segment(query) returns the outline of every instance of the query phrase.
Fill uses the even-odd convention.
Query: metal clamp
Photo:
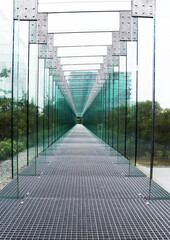
[[[135,17],[146,17],[153,18],[153,0],[132,0],[132,16]]]

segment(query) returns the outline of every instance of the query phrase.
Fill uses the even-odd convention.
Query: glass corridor
[[[127,164],[128,168],[127,177],[143,177],[144,173],[150,179],[147,198],[154,199],[168,199],[170,190],[170,97],[169,92],[170,86],[168,57],[170,53],[169,41],[170,37],[167,27],[170,23],[170,19],[168,10],[170,6],[169,0],[140,0],[108,1],[104,2],[100,0],[79,2],[69,1],[65,3],[60,1],[36,0],[6,0],[1,3],[0,10],[0,129],[0,189],[3,189],[13,178],[13,190],[7,195],[0,194],[1,198],[19,198],[19,176],[37,176],[37,163],[46,163],[47,156],[51,154],[52,144],[61,140],[63,135],[75,126],[78,117],[82,124],[106,143],[105,148],[109,150],[110,156],[117,156],[117,164]],[[154,180],[167,191],[154,192]],[[139,171],[134,170],[135,165]]]

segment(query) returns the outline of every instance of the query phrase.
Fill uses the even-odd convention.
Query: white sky
[[[168,26],[170,26],[170,13],[169,15],[170,4],[170,0],[157,0],[156,43],[156,98],[162,107],[169,107],[170,97],[169,91],[170,89],[169,69],[170,43],[170,32]],[[53,14],[49,16],[49,23],[50,31],[63,31],[63,29],[67,31],[75,31],[84,30],[88,31],[93,30],[116,30],[119,26],[119,17],[114,13],[110,13],[70,14],[63,14],[61,13],[57,15]],[[139,68],[138,67],[139,75],[139,100],[151,99],[152,95],[152,70],[153,62],[152,58],[153,48],[153,27],[151,19],[140,19],[139,24]],[[68,46],[69,41],[73,45],[82,45],[86,44],[93,45],[96,41],[96,44],[111,44],[111,39],[109,33],[98,33],[94,34],[75,34],[75,39],[73,34],[59,34],[55,36],[55,45],[62,46]],[[85,1],[78,1],[75,0],[74,7],[77,11],[79,7],[84,10],[89,9],[93,10],[109,9],[125,6],[127,10],[131,1],[102,1],[96,0],[88,1],[84,4]],[[61,10],[73,10],[68,2],[73,2],[73,0],[55,1],[57,0],[39,0],[39,2],[49,3],[60,2],[59,4],[45,4],[41,5],[41,10],[47,9],[47,6],[53,9],[57,6],[58,11]],[[64,58],[60,62],[69,64],[78,62],[78,58]],[[67,52],[71,55],[70,49],[59,48],[59,52],[61,55]],[[99,58],[94,58],[89,61],[92,63],[102,63],[102,57]],[[1,1],[1,8],[8,8],[9,1]],[[104,47],[95,48],[95,51],[104,53]],[[82,63],[87,63],[90,58],[79,58]],[[88,54],[93,48],[85,48],[85,53]],[[6,15],[8,18],[11,12],[6,11]],[[77,50],[81,56],[80,51],[73,48],[75,54]],[[81,4],[77,3],[81,2]]]

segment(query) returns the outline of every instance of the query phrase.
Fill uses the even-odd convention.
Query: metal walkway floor
[[[31,172],[32,164],[20,174],[19,183],[20,195],[26,197],[22,199],[0,199],[0,239],[16,239],[45,240],[50,239],[73,240],[121,239],[140,239],[144,240],[155,239],[170,239],[170,200],[163,200],[149,201],[149,203],[141,196],[147,196],[149,180],[145,175],[136,168],[131,165],[131,170],[135,176],[127,177],[129,173],[129,165],[126,159],[118,157],[114,150],[110,155],[110,148],[81,125],[76,125],[73,129],[47,150],[43,159],[37,159],[37,176],[28,176]],[[0,192],[0,196],[7,194],[12,191],[15,179]],[[155,183],[155,194],[168,194]]]

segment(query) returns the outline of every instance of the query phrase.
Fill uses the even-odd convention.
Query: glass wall
[[[1,28],[0,35],[0,184],[0,189],[4,187],[11,179],[13,175],[13,168],[11,160],[11,130],[12,108],[11,104],[12,96],[12,57],[13,35],[13,1],[9,0],[1,3],[0,14],[0,30]],[[14,148],[16,151],[16,142]]]
[[[107,69],[105,80],[101,87],[98,94],[93,101],[82,117],[82,123],[93,132],[117,151],[118,163],[122,163],[127,164],[128,172],[128,177],[148,177],[148,192],[146,197],[153,199],[165,199],[170,198],[169,191],[170,193],[170,160],[169,156],[170,144],[169,119],[169,94],[168,65],[168,61],[165,61],[169,51],[168,44],[169,36],[165,28],[162,28],[165,22],[169,22],[169,18],[168,13],[164,15],[163,12],[164,8],[158,0],[157,12],[156,39],[156,48],[154,52],[154,18],[138,18],[136,21],[135,35],[137,33],[135,39],[126,42],[127,46],[127,54],[121,55],[113,56],[113,71],[110,76]],[[156,56],[156,78],[154,83],[154,81],[154,56]],[[163,188],[162,188],[155,183],[159,183]]]
[[[60,76],[50,75],[50,68],[45,68],[45,59],[39,57],[39,47],[36,41],[31,41],[31,21],[23,21],[13,20],[13,1],[8,0],[1,4],[0,15],[1,36],[0,41],[0,189],[3,189],[0,193],[0,198],[15,198],[19,197],[19,176],[28,176],[37,175],[36,168],[39,157],[43,156],[43,151],[53,143],[76,124],[76,117],[72,108],[64,96],[60,87]],[[7,185],[13,177],[15,180]]]
[[[153,169],[152,176],[154,181],[162,186],[166,190],[170,192],[170,96],[169,91],[170,87],[169,74],[169,63],[168,59],[170,52],[170,45],[169,47],[170,35],[167,31],[165,25],[169,25],[170,21],[169,11],[170,3],[168,0],[161,1],[159,0],[157,1],[156,35],[156,62],[155,97],[155,112],[154,141],[153,164]],[[151,185],[151,198],[158,199],[163,197],[157,190],[154,182],[152,180]],[[167,198],[167,194],[164,192],[164,198]]]

